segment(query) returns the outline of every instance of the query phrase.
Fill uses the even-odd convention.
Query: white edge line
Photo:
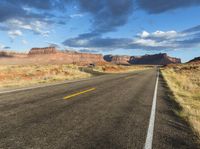
[[[149,123],[149,127],[148,128],[146,140],[145,144],[144,149],[152,149],[153,136],[154,130],[155,117],[156,109],[157,92],[158,87],[159,73],[159,69],[158,71],[156,81],[154,93],[151,112]]]

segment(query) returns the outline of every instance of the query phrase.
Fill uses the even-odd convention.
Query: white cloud
[[[148,36],[151,34],[146,31],[142,31],[144,32],[138,34],[139,37],[144,38],[148,37]]]
[[[33,20],[28,22],[23,20],[14,19],[11,19],[7,20],[6,24],[11,31],[14,30],[28,30],[33,32],[37,34],[40,34],[46,37],[46,35],[47,37],[50,31],[46,30],[46,29],[48,25],[46,22],[39,21],[37,20]]]
[[[77,44],[81,46],[83,46],[87,45],[89,41],[86,39],[80,39],[82,40],[77,40],[76,43]]]
[[[178,36],[178,33],[177,32],[172,30],[173,31],[165,31],[167,32],[161,31],[157,31],[152,33],[151,35],[155,37],[161,38],[165,38],[169,39],[170,38],[174,38]]]
[[[177,32],[173,30],[169,31],[163,31],[157,30],[157,31],[150,33],[146,31],[141,32],[143,33],[136,34],[141,38],[151,38],[149,39],[154,38],[158,38],[169,39],[173,39],[178,37],[182,37],[187,36],[183,33]]]
[[[21,36],[22,34],[23,33],[19,30],[11,30],[13,31],[8,31],[9,38],[10,37],[13,39],[18,36]]]
[[[150,39],[134,39],[133,43],[136,44],[143,46],[149,46],[154,47],[158,45],[159,44],[155,41]]]
[[[77,13],[79,14],[73,14],[69,16],[72,18],[79,17],[83,17],[83,14]]]
[[[164,49],[169,49],[183,48],[183,45],[180,44],[180,42],[186,40],[191,37],[189,33],[179,32],[173,30],[167,31],[162,31],[158,30],[156,31],[151,33],[146,31],[139,33],[137,35],[133,40],[133,44],[145,47],[158,48],[164,47],[162,48]]]
[[[27,43],[28,45],[28,41],[24,39],[22,40],[22,44],[26,45]]]

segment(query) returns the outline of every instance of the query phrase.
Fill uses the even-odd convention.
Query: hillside
[[[200,57],[195,57],[195,58],[189,61],[188,63],[199,63],[200,65]]]

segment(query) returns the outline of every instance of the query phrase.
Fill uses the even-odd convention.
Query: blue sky
[[[184,0],[180,1],[168,0],[98,0],[44,0],[13,0],[0,0],[0,49],[9,50],[15,50],[21,52],[27,52],[33,47],[41,47],[54,45],[59,47],[59,49],[68,49],[77,50],[83,52],[89,52],[107,54],[136,55],[151,54],[163,52],[167,53],[171,56],[180,57],[183,62],[187,61],[195,57],[200,56],[200,0]]]

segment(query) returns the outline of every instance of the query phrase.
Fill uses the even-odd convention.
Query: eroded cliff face
[[[129,64],[130,56],[121,55],[123,56],[117,55],[105,55],[104,58],[105,61],[114,63],[115,64],[120,64],[124,65]]]
[[[66,52],[64,53],[60,52],[60,57],[62,57],[62,58],[67,60],[69,64],[70,63],[76,63],[80,64],[78,63],[84,64],[95,63],[104,62],[103,57],[103,55],[99,54],[84,53],[74,52]]]
[[[151,55],[137,56],[116,56],[108,55],[104,56],[104,60],[117,64],[139,64],[156,65],[165,65],[175,63],[181,63],[181,59],[168,56],[166,53],[162,53],[158,54]]]
[[[160,53],[162,54],[146,55],[139,57],[131,56],[133,57],[131,57],[129,62],[132,64],[143,64],[158,65],[165,65],[175,63],[173,64],[180,63],[181,63],[181,59],[168,56],[166,53]]]
[[[0,52],[1,63],[10,64],[73,64],[86,65],[92,63],[100,64],[104,64],[110,62],[114,64],[120,64],[125,65],[134,64],[155,65],[163,65],[181,63],[181,60],[177,58],[171,57],[164,53],[157,54],[151,55],[138,56],[114,55],[106,55],[104,56],[100,54],[82,53],[74,51],[60,51],[58,50],[54,47],[47,47],[43,48],[32,48],[29,52],[28,54],[24,53],[10,53],[3,51],[5,52]]]
[[[29,52],[28,54],[30,55],[34,55],[47,54],[53,54],[57,53],[57,49],[54,47],[45,47],[43,48],[32,48]]]
[[[100,54],[82,53],[81,53],[73,51],[60,51],[53,47],[46,47],[44,48],[32,48],[29,53],[28,55],[31,57],[33,57],[39,61],[47,63],[64,63],[71,64],[69,63],[78,64],[82,64],[97,63],[104,62],[103,57],[104,56]]]

